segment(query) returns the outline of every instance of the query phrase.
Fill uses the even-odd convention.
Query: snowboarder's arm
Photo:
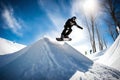
[[[83,29],[81,26],[77,25],[76,25],[78,28]]]
[[[81,26],[79,26],[75,21],[75,24],[78,28],[83,29]]]

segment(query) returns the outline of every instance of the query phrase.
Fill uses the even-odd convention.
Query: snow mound
[[[119,63],[120,57],[120,34],[118,37],[112,45],[106,52],[103,56],[101,56],[99,60],[97,62],[101,63],[114,68],[118,70],[120,70],[120,61]]]
[[[99,52],[97,52],[93,54],[87,54],[86,56],[90,59],[95,62],[98,60],[99,60],[100,57],[104,55],[104,53],[108,50],[106,49],[103,50]]]
[[[51,41],[47,38],[43,38],[35,43],[13,54],[6,55],[0,56],[0,80],[67,80],[78,70],[84,72],[88,71],[88,70],[93,63],[92,61],[77,51],[72,47],[66,43],[63,45],[58,44],[57,42],[53,42]]]
[[[107,66],[101,65],[97,63],[92,64],[94,65],[88,70],[90,71],[84,72],[86,73],[79,71],[78,71],[69,79],[72,80],[120,80],[120,72],[119,71],[114,69]]]
[[[0,55],[2,55],[12,53],[18,51],[23,48],[25,47],[25,45],[19,44],[5,39],[1,38],[0,39]]]

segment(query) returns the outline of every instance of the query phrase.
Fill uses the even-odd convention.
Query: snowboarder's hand
[[[79,29],[84,29],[82,27]]]
[[[78,26],[78,28],[83,29],[81,26]]]

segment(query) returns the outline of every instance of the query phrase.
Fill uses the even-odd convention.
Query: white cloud
[[[62,17],[59,5],[55,4],[57,3],[52,3],[52,5],[50,6],[48,6],[48,2],[50,1],[43,0],[39,0],[39,2],[38,2],[40,6],[42,6],[46,12],[49,18],[56,27],[56,30],[61,30],[64,25],[65,21],[65,19],[66,18]]]
[[[2,16],[9,29],[11,29],[12,32],[20,36],[22,36],[22,33],[19,31],[23,28],[22,27],[18,19],[16,19],[14,15],[13,16],[14,12],[12,8],[8,8],[5,6],[4,5],[4,9],[2,13]]]
[[[55,15],[52,14],[54,13],[48,13],[48,15],[51,20],[56,27],[57,30],[61,30],[63,27],[65,23],[65,19],[60,15],[53,14]]]

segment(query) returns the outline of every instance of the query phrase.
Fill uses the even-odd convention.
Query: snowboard
[[[57,41],[71,41],[73,39],[69,38],[56,38]]]

